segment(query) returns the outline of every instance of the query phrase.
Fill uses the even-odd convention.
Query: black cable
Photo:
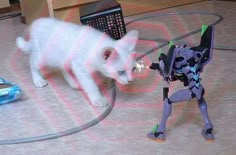
[[[236,47],[234,46],[227,46],[217,45],[213,48],[219,50],[225,50],[236,51]]]
[[[18,17],[16,16],[21,16],[21,13],[15,13],[11,14],[0,16],[0,20],[4,20],[9,18]]]
[[[108,116],[108,115],[112,110],[115,102],[116,96],[116,86],[114,82],[113,83],[108,89],[112,89],[111,102],[108,106],[108,107],[101,115],[89,122],[77,127],[71,129],[56,133],[39,136],[27,138],[12,139],[8,140],[0,140],[0,145],[18,144],[21,143],[28,143],[32,142],[48,140],[57,138],[69,135],[74,134],[78,132],[82,131],[91,127],[102,121],[102,120]]]
[[[153,18],[169,16],[186,15],[200,14],[201,15],[209,15],[218,17],[218,19],[214,22],[208,25],[210,26],[214,26],[223,20],[223,17],[220,15],[215,13],[199,12],[184,12],[180,13],[166,13],[154,15],[147,16],[138,18],[130,21],[125,24],[128,25],[137,21]],[[169,40],[168,42],[160,44],[160,45],[149,50],[137,57],[136,60],[140,60],[141,59],[145,56],[157,50],[158,49],[163,47],[169,44]],[[201,32],[201,29],[196,29],[198,30],[195,30],[185,34],[172,39],[172,41],[177,41],[192,35],[197,33]],[[164,40],[168,40],[166,39],[161,39]],[[151,39],[154,40],[156,39]],[[159,37],[158,39],[160,39]]]

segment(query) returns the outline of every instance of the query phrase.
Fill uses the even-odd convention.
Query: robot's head
[[[201,52],[191,50],[193,49],[188,48],[185,46],[180,46],[182,47],[177,47],[176,46],[175,51],[174,66],[173,67],[177,69],[181,68],[187,65],[189,66],[193,66],[193,65],[198,62],[202,59],[203,53]]]
[[[177,69],[182,68],[182,66],[183,66],[187,65],[188,61],[192,56],[192,54],[193,52],[184,46],[180,46],[182,47],[176,47],[175,50],[175,55],[173,67]]]
[[[180,68],[185,65],[190,65],[190,66],[196,63],[197,62],[201,64],[202,65],[201,70],[202,73],[203,66],[207,64],[211,59],[212,55],[212,51],[214,35],[214,31],[213,27],[204,25],[203,24],[202,29],[200,44],[199,46],[189,48],[184,45],[179,47],[174,45],[173,42],[170,42],[169,46],[169,50],[166,56],[165,56],[166,61],[163,61],[165,66],[165,76],[170,76],[172,72],[173,68]]]

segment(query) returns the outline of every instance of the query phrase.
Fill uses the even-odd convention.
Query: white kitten
[[[104,106],[108,103],[107,99],[103,97],[95,81],[96,79],[92,77],[92,73],[99,71],[101,73],[106,77],[112,78],[121,84],[128,84],[132,79],[132,69],[134,68],[135,62],[133,55],[136,43],[138,39],[138,32],[134,30],[129,32],[121,39],[116,41],[103,33],[88,26],[83,26],[65,22],[50,18],[42,18],[33,22],[29,30],[29,41],[24,40],[22,37],[18,37],[16,41],[18,47],[23,51],[30,54],[30,65],[33,81],[36,87],[41,87],[46,86],[47,82],[44,78],[41,69],[43,67],[48,67],[59,68],[62,72],[65,79],[72,88],[78,88],[77,83],[79,81],[80,86],[85,92],[94,106]],[[68,73],[71,71],[75,78]]]

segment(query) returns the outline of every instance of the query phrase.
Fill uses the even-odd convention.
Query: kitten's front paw
[[[34,80],[34,85],[37,87],[41,87],[39,88],[46,86],[48,84],[46,80],[42,79],[38,80]]]
[[[110,102],[106,99],[108,98],[102,97],[96,100],[96,101],[92,103],[94,105],[92,106],[99,107],[104,107],[108,105],[109,103]]]

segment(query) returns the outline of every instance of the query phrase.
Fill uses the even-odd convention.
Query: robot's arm
[[[149,68],[154,70],[158,70],[161,74],[162,76],[166,75],[167,70],[167,66],[166,65],[168,64],[167,60],[167,56],[165,54],[161,53],[158,59],[159,59],[159,63],[152,63],[150,67]]]

